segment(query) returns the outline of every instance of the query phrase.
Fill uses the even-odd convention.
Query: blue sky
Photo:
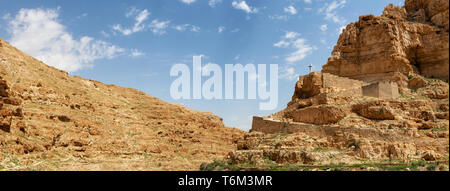
[[[74,75],[107,83],[138,89],[169,102],[179,103],[196,110],[213,112],[223,118],[226,125],[247,130],[251,128],[251,117],[255,115],[267,115],[283,109],[291,98],[297,77],[308,73],[307,65],[312,64],[315,71],[320,70],[330,56],[332,49],[338,38],[341,28],[358,20],[359,15],[369,14],[380,15],[384,7],[389,4],[402,5],[403,0],[240,0],[138,0],[134,1],[104,0],[89,1],[85,0],[0,0],[0,37],[6,40],[27,53]],[[203,64],[214,63],[223,66],[227,64],[279,64],[279,93],[278,108],[272,111],[260,111],[258,105],[261,100],[173,100],[169,92],[170,84],[176,79],[169,76],[170,68],[175,64],[182,63],[192,67],[192,55],[204,55]]]

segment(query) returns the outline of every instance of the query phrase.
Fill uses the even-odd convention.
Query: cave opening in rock
[[[407,58],[410,63],[413,67],[413,72],[417,74],[421,75],[421,63],[420,63],[417,55],[418,47],[416,46],[412,47],[410,47],[407,52]]]

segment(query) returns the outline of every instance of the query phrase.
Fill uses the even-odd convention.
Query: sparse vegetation
[[[436,127],[431,130],[433,133],[435,132],[448,131],[448,128],[446,127]]]
[[[203,171],[222,171],[226,169],[230,164],[231,166],[231,161],[225,161],[225,162],[215,159],[214,160],[212,163],[202,163],[201,167],[200,165],[200,170]]]
[[[445,165],[438,165],[438,162],[428,162],[421,160],[408,162],[400,160],[392,160],[388,162],[379,163],[367,161],[363,163],[351,164],[347,164],[343,162],[318,165],[310,164],[279,164],[271,162],[265,162],[262,164],[254,165],[249,163],[237,164],[233,164],[229,162],[222,162],[215,160],[214,162],[207,164],[202,164],[201,170],[208,171],[242,171],[250,170],[273,171],[350,171],[354,170],[373,171],[413,171],[428,170],[426,171],[444,170],[446,169]],[[448,162],[446,165],[448,166]]]

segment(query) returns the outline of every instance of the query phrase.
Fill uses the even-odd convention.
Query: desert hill
[[[360,16],[359,21],[349,24],[343,31],[328,61],[320,72],[313,72],[305,76],[300,76],[295,88],[294,94],[286,109],[266,117],[254,117],[251,131],[238,144],[238,149],[230,153],[227,161],[204,164],[200,167],[205,170],[222,169],[235,170],[239,169],[268,170],[448,170],[449,140],[449,0],[406,0],[404,7],[390,5],[386,7],[381,16],[367,15]]]
[[[180,105],[167,103],[137,90],[110,85],[69,75],[65,72],[47,65],[18,50],[0,38],[0,170],[197,170],[199,165],[203,162],[222,157],[235,148],[233,141],[242,135],[242,131],[224,126],[221,118],[209,113],[194,111]]]

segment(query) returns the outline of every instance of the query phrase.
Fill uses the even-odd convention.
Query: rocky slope
[[[210,170],[215,168],[240,169],[284,169],[303,170],[307,169],[326,170],[332,169],[359,170],[439,170],[448,170],[449,142],[449,33],[448,29],[449,5],[448,0],[406,0],[404,7],[388,5],[381,16],[367,15],[361,16],[358,22],[349,24],[340,36],[331,56],[321,72],[314,72],[299,78],[291,101],[284,110],[267,117],[255,117],[251,131],[238,144],[238,150],[230,153],[226,165],[219,162],[203,165],[201,169]]]
[[[200,163],[222,157],[235,147],[233,141],[243,135],[240,130],[224,127],[222,119],[210,113],[197,112],[176,104],[167,103],[137,90],[110,85],[69,75],[65,72],[49,66],[23,53],[0,39],[0,170],[197,170]]]

